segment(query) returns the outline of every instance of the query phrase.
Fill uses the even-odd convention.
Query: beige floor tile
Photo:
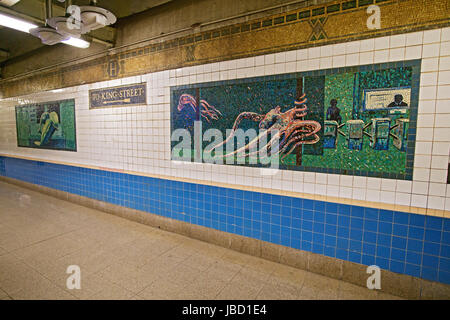
[[[227,282],[232,280],[239,272],[243,267],[242,265],[231,263],[227,261],[221,261],[211,265],[210,267],[205,273],[219,280]]]
[[[180,260],[183,261],[197,254],[197,251],[192,248],[192,245],[178,245],[180,246],[176,246],[169,250],[163,254]]]
[[[309,272],[291,267],[289,266],[281,265],[277,265],[276,269],[274,271],[271,275],[271,278],[273,278],[280,283],[290,284],[298,286],[302,286],[305,280],[305,279],[309,274]]]
[[[0,300],[4,299],[9,298],[8,294],[4,291],[0,289]]]
[[[283,292],[291,296],[297,296],[299,295],[303,285],[295,282],[288,282],[281,280],[280,282],[280,278],[276,277],[272,275],[267,281],[265,288],[268,288],[277,292]]]
[[[255,283],[231,282],[221,291],[220,290],[219,294],[214,298],[220,300],[252,300],[256,299],[262,288],[262,286],[260,283],[259,285]]]
[[[87,247],[73,253],[56,260],[57,264],[62,264],[67,266],[74,265],[79,266],[82,273],[86,274],[92,274],[104,269],[105,268],[117,261],[117,259],[112,253],[99,248],[100,247]]]
[[[171,279],[172,281],[177,283],[184,287],[191,284],[196,281],[200,277],[200,273],[198,270],[194,269],[191,267],[182,263],[183,264],[181,264],[174,268]]]
[[[318,292],[317,297],[318,300],[338,300],[339,292],[336,290],[322,290]]]
[[[152,248],[145,249],[137,247],[133,244],[128,244],[115,248],[112,252],[120,261],[124,261],[131,265],[135,266],[135,267],[139,268],[143,266],[156,260],[160,253]]]
[[[385,293],[381,292],[378,292],[377,299],[380,300],[405,300],[405,299],[400,297]]]
[[[339,287],[339,299],[344,300],[373,300],[378,298],[378,292],[375,290],[370,290],[367,288],[362,287],[358,286],[348,283],[342,282]]]
[[[95,275],[90,275],[84,276],[82,273],[81,278],[81,289],[68,289],[66,283],[67,279],[63,279],[55,284],[63,288],[67,292],[79,299],[84,300],[88,299],[94,295],[106,290],[107,290],[111,287],[112,283]]]
[[[123,260],[119,260],[114,262],[110,265],[94,274],[108,281],[113,282],[114,282],[122,278],[129,276],[129,275],[137,273],[139,269],[136,266],[129,264]]]
[[[183,261],[183,264],[188,266],[200,272],[203,272],[207,270],[214,264],[218,262],[218,260],[214,258],[208,257],[207,255],[198,253],[188,257],[188,258]]]
[[[253,257],[250,256],[242,253],[230,250],[229,250],[223,254],[222,259],[234,264],[245,265],[249,263],[249,262]]]
[[[8,256],[2,256],[0,259],[0,289],[1,289],[10,295],[25,289],[29,286],[32,286],[42,280],[46,280],[43,276],[27,265],[21,261],[17,261],[13,259],[1,259]],[[4,264],[5,261],[9,261],[11,263]]]
[[[232,281],[244,281],[255,282],[266,283],[269,279],[272,273],[272,272],[259,271],[253,268],[249,268],[245,265],[236,275],[233,279]]]
[[[208,297],[201,294],[197,292],[189,290],[184,289],[179,292],[179,293],[175,295],[174,300],[208,300]]]
[[[172,298],[166,298],[159,295],[156,292],[152,291],[143,291],[142,294],[138,294],[136,300],[173,300],[173,296]]]
[[[241,270],[227,285],[218,295],[216,298],[221,299],[228,299],[224,297],[230,297],[234,295],[234,299],[244,299],[242,300],[251,299],[255,299],[263,288],[267,283],[265,280],[261,279],[260,274],[252,277],[250,272],[247,270]]]
[[[165,280],[160,280],[158,279],[151,284],[142,291],[137,294],[144,299],[149,300],[172,299],[178,295],[183,290],[183,286],[177,283]]]
[[[313,288],[319,290],[338,290],[339,286],[339,284],[343,281],[341,281],[334,279],[329,278],[324,276],[312,273],[308,273],[308,275],[305,279],[303,283],[303,288]]]
[[[299,293],[301,289],[300,287],[293,289],[292,287],[284,285],[275,285],[277,286],[266,284],[258,294],[257,299],[262,300],[297,300],[299,296]]]
[[[119,286],[114,284],[110,284],[108,287],[88,297],[87,299],[92,300],[128,300],[135,296],[135,294]]]
[[[19,234],[15,231],[7,227],[3,227],[0,231],[0,245],[2,249],[10,252],[11,251],[33,244],[33,241],[24,237],[24,236]]]
[[[168,267],[175,267],[181,264],[187,257],[178,255],[179,254],[173,253],[172,254],[172,250],[169,250],[156,256],[153,262],[150,262],[150,264],[155,263],[167,266]]]
[[[4,255],[8,253],[8,251],[0,247],[0,256]]]
[[[256,257],[250,256],[249,255],[244,266],[249,269],[254,270],[265,273],[270,274],[276,270],[280,265],[280,264],[270,261]]]
[[[188,286],[186,290],[198,293],[205,297],[214,297],[219,294],[219,292],[223,290],[228,283],[208,274],[202,274],[192,283]]]
[[[379,292],[371,292],[366,289],[322,276],[237,252],[184,236],[167,232],[108,214],[4,183],[0,181],[0,299],[130,299],[134,300],[149,299],[199,299],[203,300],[220,299],[387,299],[399,298]],[[70,290],[65,286],[68,276],[66,272],[68,265],[78,265],[81,269],[81,290]]]
[[[97,275],[106,281],[116,284],[125,289],[136,294],[140,292],[148,286],[158,278],[158,274],[155,272],[150,273],[145,270],[140,269],[131,264],[121,262],[117,262],[96,274]]]
[[[13,251],[12,253],[20,259],[30,265],[38,264],[43,261],[55,261],[63,257],[82,249],[82,247],[80,243],[65,236],[60,236],[47,240],[22,248]]]
[[[37,278],[32,280],[28,280],[25,287],[18,291],[12,292],[10,295],[12,299],[17,300],[76,300],[77,298],[73,295],[56,286],[56,285],[44,278]]]

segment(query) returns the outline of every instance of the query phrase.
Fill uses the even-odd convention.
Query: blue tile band
[[[450,284],[450,219],[393,211],[291,197],[154,178],[121,173],[5,157],[0,157],[0,175],[130,208],[144,211],[174,219],[223,231],[366,265],[378,265],[380,268],[429,280]]]

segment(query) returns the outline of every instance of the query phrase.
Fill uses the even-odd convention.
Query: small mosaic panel
[[[171,88],[171,131],[177,134],[184,129],[196,144],[189,140],[189,147],[177,152],[181,140],[172,135],[172,160],[187,160],[250,166],[273,167],[273,163],[264,162],[263,157],[278,156],[277,168],[282,169],[411,180],[413,171],[419,86],[420,60],[308,72],[174,87]]]
[[[76,142],[75,109],[75,99],[61,101],[49,102],[28,105],[16,106],[16,118],[17,138],[18,146],[23,147],[72,151],[77,151]]]

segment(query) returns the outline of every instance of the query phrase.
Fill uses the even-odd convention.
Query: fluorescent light
[[[80,48],[89,48],[90,44],[91,43],[84,40],[76,38],[70,37],[72,38],[70,38],[66,40],[60,41],[63,43]]]
[[[30,29],[37,28],[38,26],[34,24],[15,18],[0,13],[0,25],[6,27],[18,30],[24,32],[29,33]]]
[[[9,6],[10,7],[18,3],[21,0],[0,0],[0,4],[3,5]]]

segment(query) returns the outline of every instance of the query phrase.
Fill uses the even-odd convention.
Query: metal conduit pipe
[[[53,11],[52,0],[45,0],[45,23],[47,26],[47,20],[53,17]]]
[[[73,1],[71,0],[66,0],[65,3],[65,9],[67,13],[67,8],[71,6],[73,3]]]

